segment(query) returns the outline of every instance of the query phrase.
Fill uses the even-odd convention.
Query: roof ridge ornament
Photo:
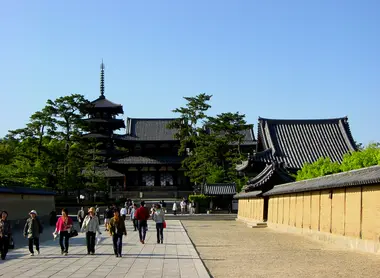
[[[103,62],[103,58],[102,61],[102,62],[100,66],[101,71],[100,76],[100,98],[105,98],[104,95],[104,73],[105,67]]]

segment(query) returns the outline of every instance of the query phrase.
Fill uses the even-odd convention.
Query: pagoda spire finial
[[[103,58],[102,61],[100,68],[101,69],[100,78],[100,89],[101,97],[104,97],[104,71],[105,67],[103,62]]]

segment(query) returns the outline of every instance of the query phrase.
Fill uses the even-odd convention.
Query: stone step
[[[263,222],[249,222],[247,223],[246,223],[249,228],[265,228],[267,227],[267,223]]]

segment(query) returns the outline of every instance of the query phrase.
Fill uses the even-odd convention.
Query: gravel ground
[[[380,255],[357,252],[339,248],[322,242],[312,240],[302,236],[279,232],[266,228],[248,228],[244,223],[233,221],[183,221],[182,222],[203,261],[213,277],[217,278],[227,277],[331,277],[380,277]]]

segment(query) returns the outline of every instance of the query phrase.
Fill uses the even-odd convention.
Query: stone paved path
[[[6,261],[0,261],[0,277],[52,277],[56,278],[71,277],[110,277],[114,278],[125,277],[137,278],[142,277],[154,278],[159,277],[210,277],[200,259],[182,225],[179,220],[169,220],[164,231],[164,244],[157,244],[155,226],[154,222],[149,222],[149,229],[145,246],[139,242],[138,233],[133,231],[130,221],[127,221],[128,236],[123,238],[123,258],[116,258],[113,254],[112,241],[110,237],[103,232],[104,237],[100,245],[96,247],[96,255],[92,256],[87,255],[84,234],[80,234],[78,237],[71,239],[68,257],[61,256],[58,241],[47,241],[41,245],[41,254],[30,257],[27,248],[16,249],[9,253]]]

